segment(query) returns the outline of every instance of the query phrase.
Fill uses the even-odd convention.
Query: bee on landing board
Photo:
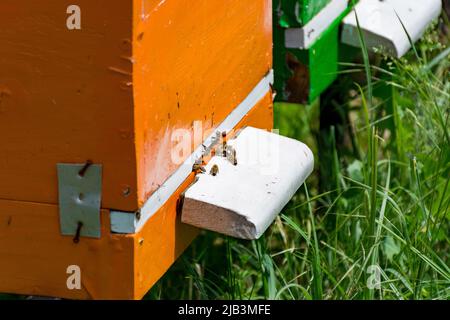
[[[237,165],[237,158],[236,151],[232,146],[228,146],[227,149],[227,160],[235,166]]]
[[[198,162],[194,163],[192,170],[194,172],[197,174],[202,173],[206,173],[206,169],[205,169],[203,164],[201,163],[196,163]]]
[[[210,173],[212,176],[216,176],[219,172],[219,168],[216,164],[214,165],[213,165],[210,171]]]

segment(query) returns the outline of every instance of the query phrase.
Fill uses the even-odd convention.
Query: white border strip
[[[137,219],[136,215],[130,212],[112,211],[110,215],[111,229],[112,233],[127,234],[132,234],[137,233],[154,214],[162,207],[189,176],[192,172],[192,167],[196,160],[201,158],[204,152],[205,148],[208,149],[216,143],[217,132],[230,132],[259,101],[269,92],[274,79],[273,70],[271,70],[258,84],[240,105],[235,108],[207,139],[204,141],[203,146],[198,147],[190,157],[177,169],[173,175],[169,177],[161,187],[153,193],[140,210],[140,219]]]
[[[286,48],[301,49],[309,49],[311,46],[322,34],[348,7],[348,0],[332,0],[329,4],[318,13],[314,18],[301,28],[289,28],[285,30],[285,44]]]

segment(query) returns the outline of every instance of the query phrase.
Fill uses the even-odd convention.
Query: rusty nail
[[[80,239],[80,235],[82,227],[83,227],[83,223],[82,222],[78,222],[78,224],[76,234],[73,240],[73,242],[77,244],[78,242],[79,244]]]
[[[127,188],[124,188],[122,193],[124,197],[128,197],[131,193],[131,188],[129,187],[125,187]]]
[[[79,172],[80,173],[78,173],[80,177],[83,177],[88,169],[93,163],[91,160],[87,160],[86,164],[83,167]]]

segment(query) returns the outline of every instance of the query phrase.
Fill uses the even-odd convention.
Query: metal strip
[[[271,70],[258,84],[239,106],[237,106],[221,124],[216,128],[216,132],[210,135],[203,143],[203,146],[198,147],[194,152],[166,181],[160,188],[153,193],[140,210],[138,215],[127,212],[115,211],[111,211],[111,231],[115,233],[126,234],[130,234],[137,233],[154,214],[162,207],[189,176],[192,172],[192,167],[196,160],[201,158],[204,152],[205,147],[208,149],[215,144],[217,137],[217,132],[230,132],[244,117],[271,89],[273,82],[273,70]]]
[[[333,0],[310,21],[306,25],[301,28],[289,28],[285,30],[285,44],[286,48],[299,49],[309,49],[314,43],[333,23],[348,7],[348,0]]]
[[[87,237],[100,238],[101,234],[100,214],[102,187],[102,166],[91,164],[63,164],[61,163],[57,165],[59,192],[59,210],[61,234],[64,235],[76,236],[77,240],[80,237]]]

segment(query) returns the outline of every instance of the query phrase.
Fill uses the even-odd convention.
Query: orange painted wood
[[[176,209],[179,196],[194,179],[192,174],[164,206],[150,219],[139,233],[134,235],[110,234],[109,211],[104,209],[101,216],[102,234],[101,240],[82,238],[78,244],[74,244],[71,237],[61,237],[59,230],[59,214],[57,205],[5,200],[0,200],[0,292],[45,296],[53,296],[74,299],[140,299],[167,270],[194,238],[197,234],[197,230],[181,223]],[[237,126],[236,130],[248,125],[265,129],[272,129],[273,123],[272,94],[268,93],[244,118]],[[66,286],[67,275],[66,270],[69,265],[77,265],[81,267],[82,290],[68,290]]]
[[[178,167],[170,161],[171,135],[178,128],[192,128],[193,121],[201,120],[205,129],[214,128],[245,98],[271,67],[271,0],[196,0],[125,0],[121,1],[97,0],[56,1],[52,0],[31,1],[1,0],[0,8],[0,199],[52,204],[57,204],[56,163],[82,163],[89,159],[103,165],[103,185],[102,208],[134,212]],[[72,3],[81,7],[81,30],[67,30],[66,25],[66,9]]]
[[[57,185],[56,166],[58,162],[72,163],[84,162],[89,159],[104,166],[103,194],[103,207],[132,209],[136,206],[132,198],[123,198],[122,191],[125,185],[135,186],[136,177],[133,114],[133,90],[124,84],[125,74],[131,80],[132,64],[128,58],[132,56],[130,40],[132,36],[132,6],[130,1],[85,0],[75,1],[82,9],[82,30],[69,31],[66,27],[67,7],[73,2],[48,0],[32,1],[1,0],[0,8],[0,199],[17,200],[57,204]]]
[[[170,159],[171,134],[177,129],[192,129],[192,121],[202,121],[204,131],[216,127],[235,107],[239,105],[270,69],[272,62],[271,0],[244,1],[240,0],[170,0],[166,1],[144,0],[144,8],[141,0],[135,0],[133,37],[134,67],[133,79],[135,104],[135,133],[137,158],[138,198],[140,206],[177,167]]]
[[[28,295],[51,296],[78,299],[101,298],[133,298],[133,266],[134,238],[109,234],[109,212],[103,211],[101,216],[102,224],[102,236],[101,240],[82,239],[79,244],[74,244],[71,237],[64,237],[60,235],[59,229],[58,206],[25,202],[0,200],[0,292],[24,294]],[[68,275],[66,272],[69,265],[77,265],[81,268],[82,290],[68,290],[66,284]]]
[[[191,176],[166,205],[159,211],[157,215],[151,218],[143,229],[135,236],[135,245],[137,248],[135,252],[135,280],[136,284],[135,291],[135,297],[138,298],[142,297],[167,269],[184,249],[196,233],[191,232],[195,229],[180,222],[180,217],[176,215],[176,205],[180,195],[194,179],[194,175]],[[269,93],[253,108],[236,127],[236,130],[250,125],[259,128],[269,130],[273,128],[273,113],[272,94]],[[163,237],[159,238],[154,236],[157,234],[166,233],[173,236],[175,230],[175,236]],[[167,254],[161,255],[161,248],[165,249]],[[143,246],[139,245],[140,239],[144,239]]]

